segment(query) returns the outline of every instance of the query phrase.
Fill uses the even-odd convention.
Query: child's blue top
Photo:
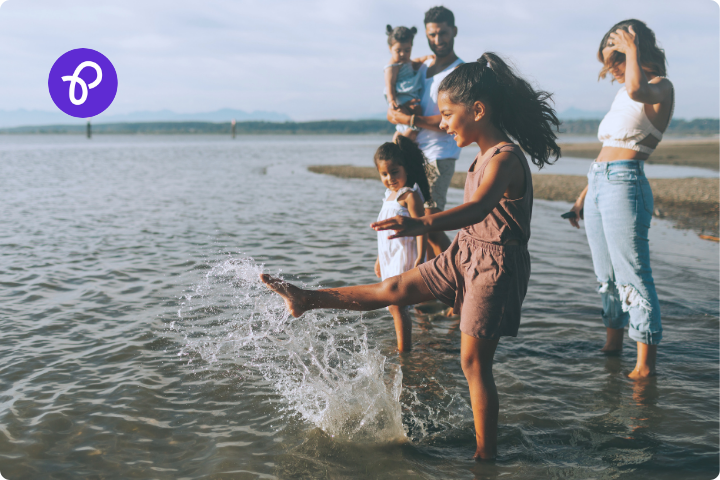
[[[413,99],[421,99],[425,82],[420,73],[420,69],[415,71],[411,62],[397,64],[391,64],[384,67],[385,69],[400,65],[395,87],[398,104],[404,104]],[[387,91],[384,91],[385,95],[387,95]]]

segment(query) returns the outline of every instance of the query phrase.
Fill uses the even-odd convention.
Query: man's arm
[[[439,127],[442,119],[442,115],[426,116],[421,116],[415,115],[415,120],[414,125],[418,127],[439,132],[442,131]],[[394,124],[401,124],[408,125],[410,124],[411,116],[404,108],[397,110],[390,108],[387,113],[387,117],[388,121]]]
[[[415,58],[416,59],[412,59],[412,62],[421,64],[426,62],[427,60],[436,58],[435,57],[435,55],[431,54],[432,55],[427,55]]]

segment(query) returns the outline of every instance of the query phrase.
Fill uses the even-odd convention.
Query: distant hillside
[[[277,134],[393,134],[394,126],[384,120],[328,120],[326,121],[300,122],[275,122],[257,121],[237,122],[237,135]],[[182,122],[101,123],[91,125],[95,134],[218,134],[229,135],[231,131],[230,123],[196,122]],[[672,121],[666,133],[670,135],[718,135],[720,131],[720,119],[697,119],[689,121],[679,119]],[[29,126],[0,129],[0,134],[84,134],[87,128],[84,124],[74,125],[59,125]],[[596,135],[600,120],[592,120],[570,120],[563,122],[559,132],[566,134],[587,135]]]
[[[229,122],[234,118],[239,122],[252,121],[283,122],[292,120],[289,116],[283,113],[264,111],[256,111],[248,112],[240,110],[227,108],[208,112],[192,113],[177,113],[170,110],[150,111],[139,111],[123,114],[110,114],[104,112],[92,119],[93,123],[164,122]],[[49,125],[76,125],[84,121],[71,117],[59,111],[49,112],[45,111],[20,109],[11,111],[0,110],[0,128],[10,128],[22,126]]]
[[[328,121],[302,122],[238,122],[236,129],[237,135],[256,134],[388,134],[394,132],[394,126],[386,121],[376,120],[362,120],[354,121],[330,120]],[[220,134],[229,135],[231,131],[230,123],[190,122],[147,122],[143,123],[124,123],[92,124],[92,133],[105,134]],[[47,134],[83,134],[86,130],[86,125],[50,125],[48,126],[20,127],[5,129],[0,129],[0,133]]]
[[[602,119],[606,112],[604,111],[585,110],[572,107],[570,108],[558,113],[558,117],[563,121],[575,120]]]
[[[688,121],[683,119],[673,119],[670,124],[665,134],[670,135],[715,135],[720,134],[720,119],[696,119]],[[583,135],[596,135],[601,119],[579,119],[577,120],[569,120],[563,121],[561,128],[561,133]]]

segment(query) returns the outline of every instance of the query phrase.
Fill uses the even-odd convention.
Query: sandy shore
[[[655,199],[655,217],[672,219],[678,228],[692,229],[698,233],[718,237],[718,231],[720,183],[719,178],[683,178],[679,179],[650,179]],[[544,174],[542,175],[533,175],[535,198],[571,202],[575,200],[587,183],[585,176],[556,175]],[[379,180],[375,167],[335,166],[312,166],[308,169],[313,172],[332,175],[343,178],[355,178]],[[463,189],[465,184],[466,172],[456,172],[451,183],[451,187]],[[686,163],[686,165],[701,166],[696,163]],[[717,155],[714,163],[718,162]]]
[[[668,139],[663,141],[646,162],[650,164],[663,164],[692,166],[718,170],[720,165],[720,139],[702,139]],[[560,144],[564,156],[595,159],[601,150],[601,142],[594,143]]]

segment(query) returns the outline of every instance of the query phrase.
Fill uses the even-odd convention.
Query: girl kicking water
[[[530,259],[526,244],[529,240],[533,197],[532,176],[523,149],[540,168],[561,155],[552,126],[557,129],[559,122],[549,103],[551,94],[534,89],[494,53],[486,53],[476,62],[461,65],[444,79],[439,88],[438,106],[442,115],[441,128],[453,135],[460,148],[476,142],[481,151],[468,171],[463,204],[453,209],[419,218],[399,216],[372,224],[375,230],[394,230],[393,238],[421,235],[433,231],[462,229],[448,250],[428,263],[377,284],[334,289],[304,290],[267,275],[261,275],[262,281],[283,297],[291,314],[297,317],[307,310],[321,308],[372,310],[391,305],[409,305],[436,298],[455,308],[461,314],[461,366],[468,382],[477,442],[475,459],[493,459],[497,453],[498,397],[492,371],[494,353],[501,336],[516,336],[519,326],[521,305],[526,294],[530,273]]]
[[[387,189],[383,205],[378,217],[378,222],[398,215],[417,218],[424,215],[424,201],[430,198],[430,190],[426,172],[426,160],[421,150],[413,141],[403,136],[397,136],[395,141],[386,143],[379,147],[374,156],[374,161],[383,183]],[[390,231],[378,231],[378,256],[375,266],[375,274],[383,280],[403,273],[422,264],[425,257],[427,235],[419,235],[415,237],[390,238]],[[411,350],[411,319],[406,306],[391,305],[387,308],[393,316],[397,339],[398,350],[403,352]]]

